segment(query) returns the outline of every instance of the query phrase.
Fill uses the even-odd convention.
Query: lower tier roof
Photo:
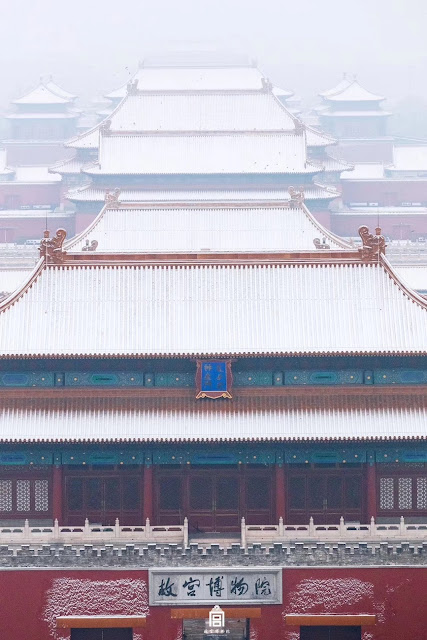
[[[302,396],[258,397],[237,397],[231,400],[196,400],[192,398],[121,398],[101,397],[42,399],[20,398],[2,401],[0,409],[1,432],[0,441],[194,441],[293,440],[422,439],[426,438],[427,403],[425,394],[411,397],[397,391],[392,395],[368,395],[361,391],[359,395],[336,395],[336,390],[318,395],[314,389]]]
[[[195,254],[164,256],[130,256],[128,262],[113,262],[101,254],[70,254],[63,266],[45,266],[41,263],[26,285],[0,306],[0,357],[110,357],[276,355],[427,354],[427,303],[420,297],[404,287],[386,261],[370,263],[362,262],[355,251],[319,251],[310,253],[286,254]]]

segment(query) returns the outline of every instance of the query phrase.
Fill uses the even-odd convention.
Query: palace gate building
[[[97,218],[78,236],[69,240],[61,229],[41,241],[39,264],[20,289],[0,306],[0,604],[2,635],[19,640],[177,640],[202,638],[208,611],[217,603],[224,609],[229,639],[342,640],[422,638],[426,628],[427,470],[426,466],[427,302],[405,286],[387,261],[382,233],[360,228],[361,247],[355,249],[320,226],[306,207],[302,190],[294,185],[287,198],[203,199],[122,202],[111,192]],[[220,159],[224,168],[255,161],[255,146],[240,139],[232,145],[216,134],[217,158],[205,158],[206,134],[178,158],[171,153],[177,146],[152,146],[151,166],[142,134],[121,157],[127,172],[132,161],[144,172],[162,165],[205,168]],[[297,134],[278,135],[267,142],[255,135],[264,173],[268,158],[278,173],[291,165],[309,171]],[[101,170],[118,166],[117,137],[107,134],[101,145],[117,150],[101,162]]]

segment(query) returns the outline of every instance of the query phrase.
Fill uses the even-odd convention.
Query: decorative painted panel
[[[232,447],[214,449],[210,447],[205,450],[197,451],[192,450],[158,449],[154,449],[152,453],[153,459],[153,464],[181,464],[204,465],[239,464],[273,464],[277,462],[278,453],[273,449],[269,447],[252,449],[235,449]]]
[[[411,449],[393,448],[387,447],[376,449],[375,454],[376,460],[377,462],[392,463],[418,463],[416,462],[422,463],[427,462],[427,446],[424,446],[417,449]]]
[[[53,455],[52,451],[40,450],[30,451],[0,451],[0,466],[3,465],[48,465],[53,463]]]
[[[293,449],[285,450],[285,462],[289,464],[316,463],[314,464],[325,463],[340,463],[344,464],[357,463],[362,463],[366,462],[366,452],[363,448],[339,449],[332,448],[320,449],[311,447],[303,449]]]
[[[266,371],[233,371],[233,384],[236,386],[252,386],[257,387],[268,386],[272,386],[273,382],[273,376],[272,372]]]
[[[386,369],[382,370],[374,370],[374,384],[427,384],[427,371],[423,370],[409,369]]]
[[[195,379],[194,374],[189,373],[177,372],[173,372],[169,373],[161,373],[155,374],[154,379],[154,383],[156,387],[194,387],[194,381]]]
[[[98,373],[76,372],[72,372],[70,373],[65,373],[65,386],[114,386],[118,387],[127,386],[144,386],[144,373],[126,372],[102,372]]]
[[[114,450],[110,451],[104,451],[100,450],[94,451],[86,451],[78,447],[68,450],[62,452],[62,464],[75,465],[117,465],[142,464],[144,461],[144,453],[142,450],[134,449],[119,451]]]
[[[51,387],[54,383],[54,376],[53,372],[27,372],[23,373],[6,373],[0,374],[0,387]]]
[[[294,370],[292,371],[285,371],[284,380],[285,378],[285,385],[336,385],[359,384],[363,384],[363,371],[359,370],[343,370],[333,371],[321,370],[317,371],[303,370]]]

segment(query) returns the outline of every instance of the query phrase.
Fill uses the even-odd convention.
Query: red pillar
[[[53,465],[52,484],[52,510],[53,520],[57,519],[59,524],[63,526],[63,471],[61,465]]]
[[[284,522],[286,522],[286,501],[285,478],[285,470],[283,464],[275,464],[275,474],[276,496],[276,521],[278,522],[279,518],[282,517]]]
[[[148,518],[152,524],[153,520],[153,466],[144,466],[143,491],[143,519],[145,524],[146,519]]]
[[[367,517],[369,522],[372,517],[377,518],[377,500],[376,477],[376,467],[375,462],[369,462],[367,465]]]

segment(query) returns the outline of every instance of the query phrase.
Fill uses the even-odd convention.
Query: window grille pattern
[[[394,482],[393,478],[389,478],[382,477],[380,480],[380,510],[389,510],[394,508]]]
[[[35,480],[34,489],[35,511],[40,512],[45,512],[49,510],[49,485],[48,480],[41,479],[39,480]]]
[[[407,510],[412,508],[412,478],[404,477],[398,477],[398,507],[403,510]]]
[[[427,477],[417,477],[417,509],[423,510],[427,509]]]
[[[30,480],[17,480],[16,487],[16,501],[17,511],[31,511],[31,493]]]
[[[12,511],[12,480],[0,480],[0,511],[8,512]]]

